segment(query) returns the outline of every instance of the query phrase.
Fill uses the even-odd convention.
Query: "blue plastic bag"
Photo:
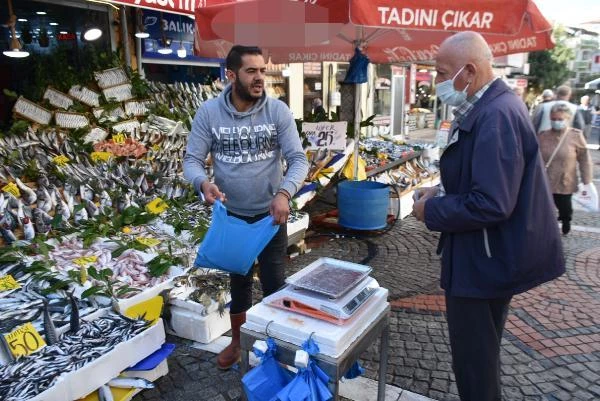
[[[310,359],[307,368],[299,368],[297,374],[288,385],[278,392],[276,400],[281,401],[329,401],[333,399],[333,395],[327,385],[330,379],[328,375],[315,363],[313,359]],[[319,351],[317,344],[310,337],[301,347],[310,355],[316,355]]]
[[[345,78],[343,83],[352,84],[357,84],[366,83],[368,80],[368,65],[370,61],[368,57],[361,52],[359,48],[356,47],[354,56],[351,58],[349,67]]]
[[[248,401],[276,401],[276,394],[292,380],[292,373],[282,368],[275,359],[276,343],[269,337],[267,340],[268,350],[263,354],[255,349],[254,352],[261,360],[260,364],[248,372],[242,379],[243,388],[247,396]]]
[[[220,201],[216,201],[213,206],[212,220],[208,230],[198,250],[194,265],[198,267],[213,268],[241,275],[246,275],[252,266],[254,261],[279,230],[279,225],[273,225],[274,220],[270,215],[256,222],[251,224],[233,216],[228,216],[226,208]]]

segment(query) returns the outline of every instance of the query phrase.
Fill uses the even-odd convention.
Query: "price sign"
[[[168,208],[168,204],[160,198],[156,198],[150,202],[146,205],[146,210],[151,213],[155,214],[159,214],[163,212]]]
[[[83,267],[84,266],[95,263],[97,260],[97,256],[93,255],[91,256],[87,256],[74,259],[73,262],[79,266]]]
[[[31,323],[27,323],[12,331],[11,333],[4,335],[10,351],[14,357],[29,355],[46,345],[46,343]]]
[[[2,191],[13,195],[16,197],[21,197],[20,192],[18,188],[14,182],[10,182],[2,188]]]
[[[112,135],[112,138],[113,142],[117,144],[121,144],[125,143],[125,135],[121,133],[117,134]]]
[[[107,161],[112,157],[114,156],[113,153],[109,152],[100,151],[96,151],[91,153],[91,160],[95,162],[102,161],[106,162]]]
[[[308,150],[330,149],[333,150],[344,150],[346,147],[346,142],[347,122],[322,122],[318,123],[302,123],[302,129],[310,143]]]
[[[156,152],[158,152],[160,149],[160,145],[158,144],[156,144],[152,146],[151,149]]]
[[[157,239],[149,237],[137,237],[136,240],[138,242],[149,247],[153,247],[158,245],[161,241]]]
[[[63,166],[67,164],[70,160],[69,158],[63,155],[60,155],[53,158],[53,163],[59,166]]]
[[[21,285],[10,275],[7,275],[0,277],[0,292],[21,288]]]

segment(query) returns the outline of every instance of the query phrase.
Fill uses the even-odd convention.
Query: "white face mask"
[[[563,120],[551,120],[551,126],[554,131],[561,131],[565,129],[566,127],[566,122]]]
[[[458,106],[467,100],[467,90],[470,84],[470,83],[461,91],[457,91],[454,87],[454,81],[457,76],[461,73],[465,66],[463,66],[455,75],[452,79],[444,81],[436,85],[436,95],[443,103],[454,106]]]

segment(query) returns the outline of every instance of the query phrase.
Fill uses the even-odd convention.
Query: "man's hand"
[[[288,217],[290,209],[289,208],[289,200],[284,194],[279,192],[276,195],[271,203],[270,208],[270,213],[273,217],[275,225],[279,225],[286,224]]]
[[[414,202],[413,207],[413,214],[416,218],[418,220],[423,222],[425,217],[424,214],[425,204],[427,200],[428,199],[419,199],[418,201]]]
[[[206,180],[202,183],[201,188],[204,198],[207,203],[212,205],[218,198],[221,202],[225,202],[226,200],[225,194],[220,191],[217,185]]]

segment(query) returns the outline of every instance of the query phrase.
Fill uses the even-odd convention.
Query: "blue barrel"
[[[386,227],[389,202],[389,190],[388,185],[377,182],[367,181],[341,181],[337,187],[337,199],[339,224],[344,227],[360,230],[374,230]]]

